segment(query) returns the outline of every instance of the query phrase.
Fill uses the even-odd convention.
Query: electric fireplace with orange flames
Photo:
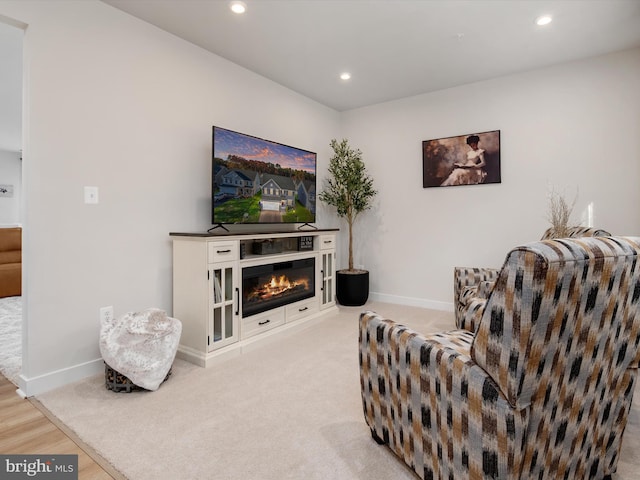
[[[242,272],[242,317],[248,317],[275,308],[315,296],[315,258],[309,258],[298,260],[288,261],[249,267],[243,267]]]

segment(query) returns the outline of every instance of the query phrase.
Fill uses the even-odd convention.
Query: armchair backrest
[[[542,241],[516,248],[509,253],[489,298],[472,346],[472,356],[475,362],[489,374],[514,407],[521,409],[552,395],[585,400],[617,395],[617,389],[624,388],[622,378],[628,368],[637,368],[640,357],[640,265],[638,261],[640,238],[606,237],[585,237]]]
[[[569,227],[567,230],[567,238],[587,237],[598,236],[611,236],[611,234],[604,230],[591,227],[578,226],[576,227]],[[555,238],[554,229],[550,226],[544,233],[541,240],[545,240]]]
[[[527,422],[527,433],[521,458],[522,478],[541,478],[550,465],[569,466],[575,474],[572,478],[597,478],[598,472],[615,472],[638,372],[640,335],[640,238],[604,237],[584,237],[572,239],[547,240],[517,248],[509,254],[488,300],[472,345],[471,355],[475,362],[488,373],[511,404]]]

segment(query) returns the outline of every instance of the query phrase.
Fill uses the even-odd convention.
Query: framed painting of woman
[[[446,186],[473,185],[496,183],[501,183],[500,164],[500,130],[494,130],[485,132],[469,134],[424,141],[422,142],[423,162],[423,188]]]

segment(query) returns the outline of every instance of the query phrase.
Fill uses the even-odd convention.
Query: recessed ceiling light
[[[230,8],[233,12],[237,14],[241,14],[245,12],[246,10],[246,5],[244,2],[240,1],[234,1],[230,3]]]
[[[541,16],[536,19],[536,23],[538,26],[542,26],[547,25],[552,22],[552,17],[547,15],[543,15],[545,16]]]
[[[340,77],[342,80],[349,80],[351,78],[351,74],[347,72],[345,72],[341,74]]]

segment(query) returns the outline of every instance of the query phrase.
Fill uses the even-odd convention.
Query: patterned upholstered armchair
[[[454,267],[454,303],[455,321],[458,328],[475,332],[479,321],[479,315],[498,275],[499,269],[491,268]],[[600,236],[610,236],[611,234],[605,230],[579,226],[568,228],[568,238]],[[553,228],[548,228],[542,236],[542,240],[552,239],[553,235]]]
[[[628,414],[631,405],[640,358],[640,238],[605,237],[595,238],[547,240],[512,249],[482,310],[477,331],[459,330],[425,336],[369,311],[361,314],[359,343],[361,388],[365,419],[378,443],[384,443],[423,479],[593,479],[600,480],[615,472]]]

